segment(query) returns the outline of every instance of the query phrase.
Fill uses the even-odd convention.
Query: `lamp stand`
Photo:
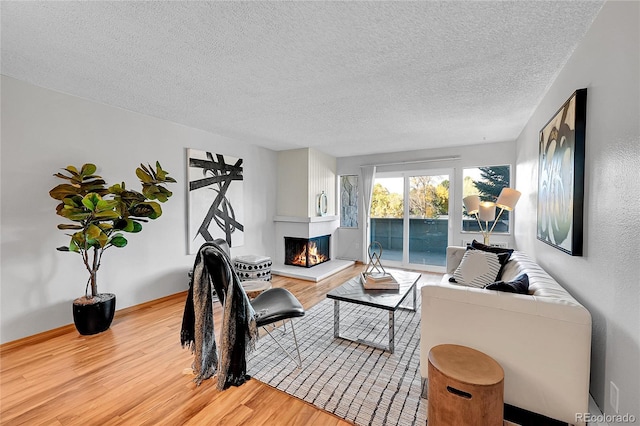
[[[493,226],[489,231],[488,222],[485,221],[485,224],[484,229],[481,222],[477,213],[476,213],[474,214],[478,222],[480,230],[483,236],[483,241],[485,245],[490,245],[489,240],[490,235],[493,230]],[[495,223],[494,221],[494,225],[495,227]]]

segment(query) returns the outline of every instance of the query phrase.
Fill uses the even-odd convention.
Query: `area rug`
[[[326,299],[307,311],[305,317],[295,320],[295,330],[301,352],[303,367],[299,368],[268,335],[261,337],[254,352],[248,360],[248,373],[258,380],[359,425],[425,425],[427,416],[427,402],[421,398],[421,381],[419,366],[420,311],[398,310],[395,315],[395,350],[394,354],[362,344],[333,338],[333,301]],[[340,302],[340,333],[372,341],[384,345],[388,344],[388,312],[370,307]],[[288,324],[286,335],[277,330],[273,334],[279,337],[283,346],[296,354],[290,328]]]

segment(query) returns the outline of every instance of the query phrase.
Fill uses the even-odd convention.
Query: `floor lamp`
[[[463,202],[468,214],[476,216],[484,241],[484,245],[490,245],[489,238],[495,227],[500,217],[505,210],[512,212],[521,195],[519,191],[509,188],[503,188],[496,202],[480,201],[479,195],[473,195],[463,198]],[[489,222],[494,221],[492,226],[489,230]],[[496,218],[496,207],[500,209]],[[483,228],[482,221],[485,224]]]

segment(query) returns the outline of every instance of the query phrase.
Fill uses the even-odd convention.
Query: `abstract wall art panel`
[[[238,158],[194,149],[187,149],[187,166],[189,199],[188,214],[189,215],[188,236],[189,254],[195,254],[203,242],[212,241],[218,238],[225,239],[231,248],[244,245],[244,203],[243,160]]]
[[[358,175],[344,175],[340,177],[340,226],[344,228],[358,228]]]
[[[538,197],[537,212],[537,239],[573,256],[582,256],[583,234],[584,168],[587,89],[580,89],[575,92],[543,128],[539,135]]]

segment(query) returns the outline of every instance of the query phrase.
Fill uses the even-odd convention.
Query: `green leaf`
[[[126,219],[125,221],[126,223],[121,229],[126,232],[132,232],[134,228],[134,221],[130,219]]]
[[[87,176],[91,175],[96,172],[96,168],[97,169],[95,165],[90,163],[87,163],[82,166],[80,173],[83,176]]]
[[[104,232],[101,232],[97,239],[96,240],[101,248],[104,248],[108,244],[109,238]]]
[[[136,170],[136,174],[137,176],[142,182],[147,183],[151,183],[153,180],[151,176],[141,168],[137,168]]]
[[[78,194],[78,188],[70,184],[60,184],[55,187],[49,191],[49,195],[53,198],[58,200],[62,200],[66,197]]]
[[[90,225],[89,225],[86,231],[87,238],[90,239],[98,239],[101,234],[103,234],[102,230],[97,226],[93,224],[92,224]]]
[[[121,194],[123,191],[124,190],[120,184],[114,184],[108,188],[109,193],[117,195]]]
[[[61,230],[76,230],[83,229],[83,227],[79,225],[69,224],[60,224],[56,226],[58,227],[57,228]]]
[[[153,170],[150,165],[148,168],[145,165],[141,163],[140,166],[141,169],[150,176],[151,176],[153,180],[155,180],[155,176]]]
[[[159,162],[160,161],[156,161],[156,174],[158,178],[158,180],[163,181],[166,179],[166,174],[167,176],[168,172],[164,171],[161,166]]]
[[[84,193],[95,192],[99,194],[104,194],[109,190],[103,186],[107,183],[102,180],[97,180],[93,181],[86,181],[80,184],[80,190]]]
[[[87,208],[92,211],[97,207],[93,205],[93,202],[91,202],[91,198],[90,198],[87,196],[82,199],[82,205],[83,205]]]
[[[71,174],[76,175],[79,173],[76,167],[70,165],[66,167],[65,170],[69,171]]]
[[[110,243],[114,246],[121,248],[126,246],[128,242],[125,237],[120,234],[117,234],[111,238]]]
[[[69,245],[68,250],[69,251],[76,252],[80,252],[79,246],[75,239],[72,238]]]
[[[131,219],[125,219],[115,222],[115,229],[127,232],[134,233],[140,232],[142,229],[142,225],[139,223]]]
[[[168,200],[168,197],[164,194],[160,192],[156,194],[155,195],[155,199],[156,199],[160,202],[164,203],[165,202]]]
[[[66,218],[70,220],[79,222],[87,219],[91,217],[91,213],[85,213],[76,209],[71,210],[67,209],[62,209],[58,214],[61,216]]]
[[[110,230],[113,229],[113,225],[111,223],[107,222],[100,222],[95,225],[97,226],[105,232]]]
[[[58,172],[53,175],[54,176],[63,179],[67,180],[71,180],[72,178],[68,176],[64,175],[61,173]]]
[[[63,203],[67,206],[72,206],[81,209],[85,208],[83,207],[82,201],[83,197],[79,195],[72,195],[74,196],[66,197],[63,201]]]
[[[118,206],[118,201],[116,200],[108,200],[100,199],[96,205],[96,212],[101,212],[109,210],[112,210]]]
[[[162,210],[159,204],[155,202],[147,202],[145,203],[140,203],[133,207],[129,212],[131,216],[140,217],[146,217],[151,219],[155,219],[161,216]]]
[[[90,193],[86,196],[89,196],[94,206],[97,206],[98,204],[102,199],[102,197],[98,194],[94,192]]]
[[[94,214],[95,219],[107,220],[118,219],[121,215],[117,212],[112,210],[108,210],[106,211],[98,212]]]
[[[133,230],[129,231],[129,232],[133,233],[137,233],[141,231],[142,230],[142,226],[139,222],[133,221]]]

